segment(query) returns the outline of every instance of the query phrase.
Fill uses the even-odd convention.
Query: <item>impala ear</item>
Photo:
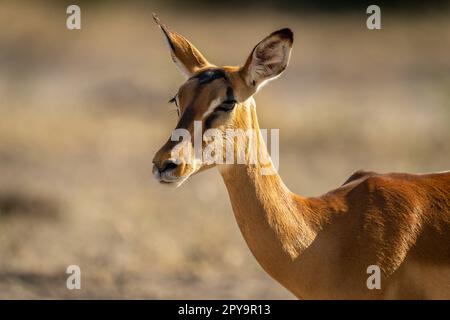
[[[172,59],[175,63],[178,68],[183,75],[188,78],[192,76],[195,72],[203,68],[207,67],[211,65],[206,59],[187,39],[180,35],[176,33],[169,30],[166,25],[164,25],[156,15],[157,14],[153,14],[154,21],[155,21],[163,32],[171,54]]]
[[[293,33],[290,29],[286,28],[274,32],[257,44],[248,58],[245,64],[240,71],[241,75],[248,87],[252,89],[256,92],[264,83],[277,77],[284,71],[288,64],[293,42]]]

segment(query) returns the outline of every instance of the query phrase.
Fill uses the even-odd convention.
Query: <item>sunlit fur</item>
[[[294,194],[285,186],[279,175],[262,175],[260,165],[217,165],[227,188],[237,223],[251,251],[264,270],[299,298],[344,299],[409,299],[450,298],[450,172],[418,175],[393,173],[385,174],[357,171],[341,186],[321,196],[308,198]],[[261,84],[278,76],[286,65],[275,66],[275,72],[253,82],[256,73],[248,67],[252,65],[252,52],[243,67],[223,67],[238,102],[233,111],[213,121],[213,127],[222,130],[229,128],[258,130],[257,142],[263,144],[259,129],[255,103],[252,96]],[[193,113],[192,119],[202,120],[212,101],[224,98],[227,82],[223,79],[218,79],[200,88],[196,80],[188,80],[178,91],[181,114],[189,107]],[[166,28],[165,32],[176,51],[170,51],[177,63],[181,61],[190,78],[207,69],[216,67],[202,59],[198,59],[198,50],[194,48],[187,50],[185,38],[180,45],[183,49],[177,50],[178,38]],[[271,41],[270,48],[274,54],[285,55],[272,60],[287,64],[292,43],[283,33],[274,33],[263,41]],[[366,271],[369,265],[378,265],[382,271],[381,290],[369,290],[365,284],[369,275]],[[178,174],[184,180],[194,173],[212,167],[181,165],[172,175]],[[174,143],[169,141],[155,155],[154,162],[156,166],[169,158]],[[192,122],[183,124],[192,133]],[[191,58],[189,52],[196,52]],[[196,96],[195,104],[190,103]]]

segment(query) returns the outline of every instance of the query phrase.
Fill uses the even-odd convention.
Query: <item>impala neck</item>
[[[273,175],[262,175],[262,166],[250,164],[219,165],[219,169],[227,188],[235,216],[241,231],[250,249],[258,261],[267,272],[275,278],[282,278],[293,265],[294,260],[309,246],[315,237],[315,233],[309,224],[310,218],[310,210],[303,199],[289,191],[275,170]],[[250,99],[241,106],[239,118],[240,127],[244,129],[255,129],[257,142],[261,144],[259,152],[270,158],[259,128],[253,99]]]

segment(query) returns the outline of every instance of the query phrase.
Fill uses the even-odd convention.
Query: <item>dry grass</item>
[[[160,33],[151,20],[151,8],[113,7],[82,8],[83,28],[78,32],[64,29],[65,8],[8,2],[0,12],[0,35],[0,298],[293,298],[261,270],[247,248],[234,221],[226,190],[217,172],[212,170],[193,178],[179,189],[165,188],[151,180],[151,160],[154,153],[169,135],[177,119],[166,103],[182,80],[169,58]],[[267,12],[227,16],[190,13],[182,16],[168,9],[158,11],[169,25],[186,35],[217,64],[240,64],[258,40],[278,27],[290,26],[297,36],[290,68],[280,79],[267,87],[256,97],[262,127],[280,128],[281,148],[281,174],[292,189],[304,195],[317,195],[338,186],[356,169],[421,172],[450,169],[450,60],[450,21],[447,16],[425,16],[413,19],[384,15],[382,31],[368,31],[363,16],[294,16]],[[74,292],[65,288],[65,267],[76,263],[82,268],[82,290]]]

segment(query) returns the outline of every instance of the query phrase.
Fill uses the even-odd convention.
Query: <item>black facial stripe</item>
[[[177,125],[176,129],[182,128],[187,129],[194,119],[195,115],[195,112],[192,110],[193,109],[188,107],[183,113]]]
[[[211,128],[211,125],[214,120],[219,116],[218,114],[213,112],[213,113],[210,114],[207,118],[204,123],[205,125],[205,130]]]
[[[221,111],[224,112],[228,112],[232,110],[233,109],[228,109],[220,105],[219,106],[214,109],[214,110],[208,117],[205,121],[205,129],[209,129],[210,128],[212,123],[215,119],[219,117],[219,113],[217,113]],[[231,86],[229,86],[226,93],[227,97],[226,101],[230,102],[235,100],[234,94],[233,90]]]
[[[198,74],[191,78],[189,79],[198,79],[200,85],[201,84],[206,84],[218,79],[222,78],[227,79],[225,71],[222,69],[208,69]]]
[[[189,79],[197,79],[199,84],[202,85],[207,84],[217,79],[224,78],[228,84],[226,94],[226,101],[235,101],[234,92],[231,86],[227,76],[225,70],[221,69],[208,69]],[[195,114],[190,106],[187,106],[176,128],[187,128],[190,123],[194,120]],[[212,123],[219,115],[216,111],[220,111],[219,107],[214,110],[204,122],[205,128],[206,129],[210,128]],[[195,95],[190,104],[190,105],[194,104],[197,97],[202,90],[200,86]],[[231,111],[229,110],[220,110],[223,111]]]
[[[230,85],[227,89],[226,93],[227,95],[227,101],[235,101],[234,92],[232,87]]]
[[[187,129],[191,123],[195,120],[195,112],[193,107],[191,107],[195,105],[197,99],[201,93],[204,89],[205,88],[199,87],[198,87],[195,93],[190,102],[186,107],[180,118],[178,123],[176,127],[176,129],[182,128]]]
[[[231,86],[230,85],[227,89],[226,93],[227,97],[225,101],[214,109],[214,112],[219,111],[231,111],[232,109],[232,107],[234,106],[235,99],[233,90]],[[227,106],[231,106],[231,108],[227,108]],[[232,106],[231,104],[234,104]]]

